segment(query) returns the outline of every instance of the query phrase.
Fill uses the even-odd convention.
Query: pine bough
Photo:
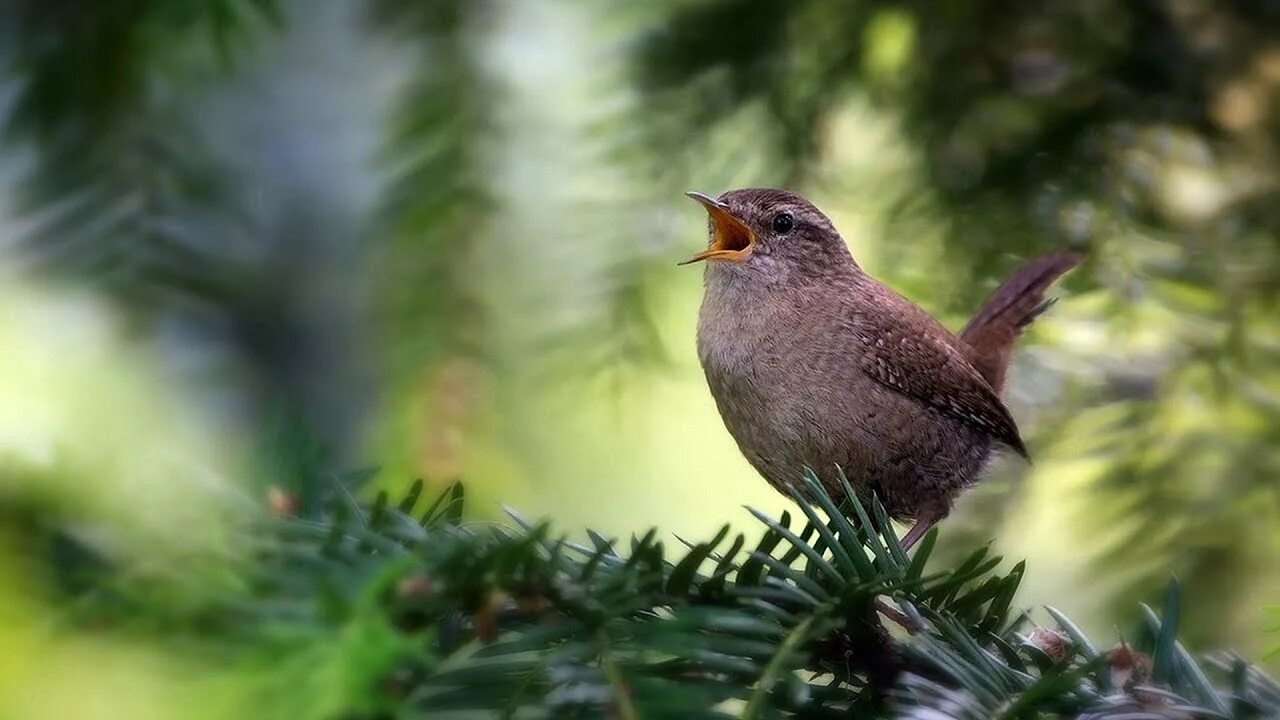
[[[726,526],[708,541],[668,546],[655,530],[621,544],[591,532],[587,544],[574,543],[512,513],[516,527],[462,521],[462,486],[454,486],[421,509],[421,481],[397,504],[382,492],[373,503],[361,503],[345,484],[307,515],[275,518],[258,531],[251,597],[238,599],[236,626],[265,637],[327,637],[358,627],[381,640],[351,650],[370,671],[347,691],[345,717],[666,718],[999,718],[1072,717],[1090,720],[1156,718],[1259,718],[1280,716],[1280,685],[1237,656],[1195,659],[1178,643],[1179,587],[1170,584],[1160,613],[1144,607],[1146,623],[1127,643],[1102,652],[1070,620],[1050,607],[1054,627],[1035,627],[1027,614],[1010,607],[1024,571],[1021,563],[1001,574],[1001,559],[983,548],[945,572],[925,572],[937,535],[931,531],[911,557],[904,553],[878,502],[868,509],[853,500],[841,508],[812,476],[795,494],[804,517],[772,517],[750,511],[767,529],[754,548]],[[915,632],[888,631],[874,608],[878,597],[899,606]]]

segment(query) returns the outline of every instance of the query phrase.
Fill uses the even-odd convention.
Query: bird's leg
[[[919,629],[917,625],[903,612],[889,603],[885,598],[877,598],[875,602],[876,610],[881,614],[910,633],[915,634]]]
[[[915,522],[901,541],[901,546],[904,551],[911,549],[936,522],[935,520],[922,518]]]
[[[909,550],[947,513],[934,508],[922,510],[918,515],[915,522],[900,542],[903,551]],[[894,607],[885,598],[877,598],[875,604],[877,611],[912,634],[916,633],[920,628],[905,613]]]
[[[929,512],[920,515],[901,541],[901,546],[904,551],[911,549],[941,518],[941,514],[937,513]]]

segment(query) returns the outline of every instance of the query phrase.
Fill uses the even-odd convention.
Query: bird
[[[686,193],[705,208],[709,222],[709,247],[679,264],[706,263],[697,326],[697,351],[709,389],[726,428],[749,463],[776,489],[801,488],[804,472],[812,471],[835,500],[844,499],[842,473],[864,506],[877,498],[892,519],[912,523],[900,544],[908,550],[949,513],[955,499],[978,480],[993,457],[1004,450],[1031,460],[1014,418],[1001,399],[1014,344],[1022,331],[1054,302],[1043,294],[1055,280],[1082,262],[1083,254],[1065,250],[1036,257],[1019,267],[987,300],[960,334],[953,334],[928,313],[864,271],[829,218],[799,194],[771,187],[732,190],[716,197],[694,192]]]

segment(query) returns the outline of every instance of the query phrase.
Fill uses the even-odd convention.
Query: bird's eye
[[[772,227],[775,232],[782,234],[789,232],[794,227],[794,221],[791,213],[781,212],[774,216],[772,222]]]

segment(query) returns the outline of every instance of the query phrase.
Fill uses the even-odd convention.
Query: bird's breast
[[[765,294],[743,295],[725,291],[707,293],[700,312],[697,338],[699,355],[711,392],[730,431],[740,442],[772,444],[786,441],[801,431],[800,424],[813,414],[811,390],[823,374],[820,357],[803,349],[813,346],[814,319],[803,316],[794,308]]]
[[[709,286],[699,313],[697,340],[699,357],[704,369],[747,380],[759,377],[763,372],[778,364],[781,338],[780,334],[785,331],[787,312],[774,301],[737,292],[733,289]]]

